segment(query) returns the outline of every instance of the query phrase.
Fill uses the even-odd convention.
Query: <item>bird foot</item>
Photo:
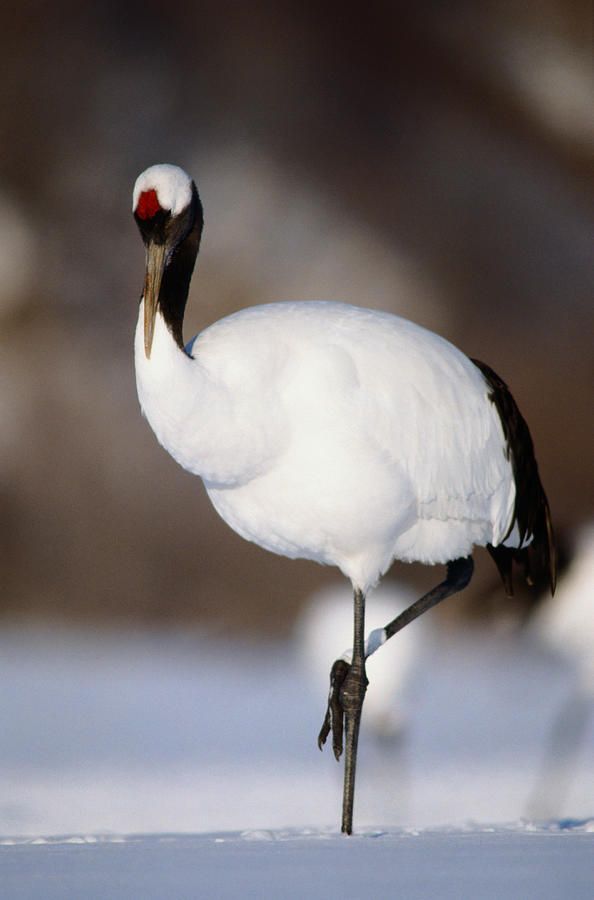
[[[335,759],[339,761],[343,751],[343,739],[345,714],[349,716],[361,709],[368,683],[363,666],[354,664],[350,664],[343,659],[339,659],[333,664],[330,675],[330,689],[327,708],[322,727],[318,737],[318,746],[321,751],[331,731],[332,733],[332,746]]]

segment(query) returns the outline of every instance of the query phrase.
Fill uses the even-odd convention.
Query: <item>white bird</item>
[[[594,522],[590,522],[578,533],[570,566],[561,579],[555,598],[547,598],[537,610],[529,624],[530,633],[566,665],[572,677],[568,692],[553,721],[539,777],[528,804],[528,813],[531,818],[543,819],[558,815],[575,769],[579,751],[586,737],[588,725],[594,710]]]
[[[347,722],[342,830],[351,834],[358,732],[366,685],[365,658],[412,619],[468,584],[472,574],[472,547],[488,546],[510,592],[512,558],[527,564],[529,553],[548,570],[554,587],[555,563],[548,504],[540,481],[529,432],[505,384],[486,365],[471,360],[443,338],[395,315],[334,302],[282,302],[247,308],[215,323],[184,345],[182,327],[188,292],[203,227],[202,207],[193,180],[177,166],[155,165],[138,176],[133,193],[133,212],[146,248],[146,272],[135,341],[136,380],[141,407],[158,440],[183,467],[201,477],[216,511],[240,535],[275,553],[337,566],[352,583],[354,592],[354,633],[352,661],[337,660],[332,669],[328,712],[318,740],[321,747],[332,730],[335,757],[342,753],[343,718]],[[446,579],[385,627],[364,638],[365,596],[395,560],[448,564]]]

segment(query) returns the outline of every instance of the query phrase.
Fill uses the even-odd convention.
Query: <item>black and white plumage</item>
[[[159,441],[185,469],[201,476],[216,511],[240,535],[275,553],[337,566],[351,580],[355,594],[355,624],[352,662],[333,667],[331,698],[319,743],[332,731],[335,755],[340,757],[344,717],[347,731],[343,831],[351,832],[357,737],[366,681],[364,659],[413,618],[467,584],[471,576],[473,546],[489,546],[510,591],[512,559],[525,560],[529,554],[548,567],[554,588],[555,564],[548,506],[538,473],[528,429],[504,383],[485,365],[473,361],[443,338],[395,315],[333,302],[283,302],[248,308],[215,323],[183,346],[182,326],[189,285],[202,233],[203,213],[195,184],[179,167],[158,164],[141,173],[134,186],[133,211],[146,247],[147,263],[135,342],[136,378],[141,407]],[[395,560],[448,564],[447,580],[364,643],[364,597]]]

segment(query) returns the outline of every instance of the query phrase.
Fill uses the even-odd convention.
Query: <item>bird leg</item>
[[[474,564],[471,556],[450,561],[447,565],[447,572],[446,579],[415,602],[387,625],[383,629],[385,637],[383,643],[415,619],[448,597],[464,589],[469,583],[473,573]]]
[[[365,670],[364,624],[365,595],[357,588],[354,593],[354,635],[352,660],[342,684],[339,697],[345,718],[346,734],[346,745],[343,796],[342,821],[341,829],[343,833],[352,834],[355,781],[358,741],[362,709],[368,682]]]
[[[336,660],[331,669],[329,701],[323,724],[318,737],[318,745],[321,751],[331,731],[334,756],[339,760],[343,750],[343,733],[346,720],[346,747],[342,831],[350,834],[352,830],[352,819],[357,748],[362,706],[368,682],[365,671],[365,659],[390,638],[412,621],[448,597],[466,587],[472,576],[474,565],[471,557],[457,559],[448,563],[446,579],[420,598],[377,633],[373,632],[366,645],[364,641],[364,619],[365,597],[361,591],[355,589],[354,600],[354,637],[352,659],[350,663],[343,658]]]
[[[340,658],[333,664],[330,678],[331,686],[326,714],[318,739],[318,745],[321,750],[330,732],[332,732],[334,756],[339,760],[343,750],[343,733],[346,728],[346,746],[343,802],[342,831],[351,835],[352,827],[357,750],[362,708],[368,682],[365,671],[364,615],[365,607],[365,595],[357,588],[354,593],[354,634],[352,658],[350,662]]]

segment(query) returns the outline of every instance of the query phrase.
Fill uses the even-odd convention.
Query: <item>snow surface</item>
[[[87,900],[150,900],[212,898],[219,900],[261,900],[265,898],[300,900],[381,900],[388,897],[409,900],[538,900],[592,900],[592,877],[593,823],[546,830],[501,829],[409,832],[370,832],[349,838],[319,831],[285,832],[261,831],[203,835],[162,835],[119,839],[80,837],[24,844],[0,845],[0,870],[2,896],[13,900],[83,898]]]
[[[570,667],[529,640],[473,632],[456,637],[439,634],[419,678],[404,744],[397,749],[362,733],[353,839],[338,835],[342,771],[328,749],[320,755],[315,742],[324,711],[326,684],[316,691],[300,665],[298,652],[289,644],[237,645],[194,634],[95,635],[77,632],[6,628],[0,634],[1,729],[0,734],[0,898],[68,898],[321,897],[539,898],[594,897],[594,732],[590,721],[566,790],[550,822],[527,822],[527,802],[540,782],[550,727],[573,684]],[[398,653],[396,637],[377,653]]]

